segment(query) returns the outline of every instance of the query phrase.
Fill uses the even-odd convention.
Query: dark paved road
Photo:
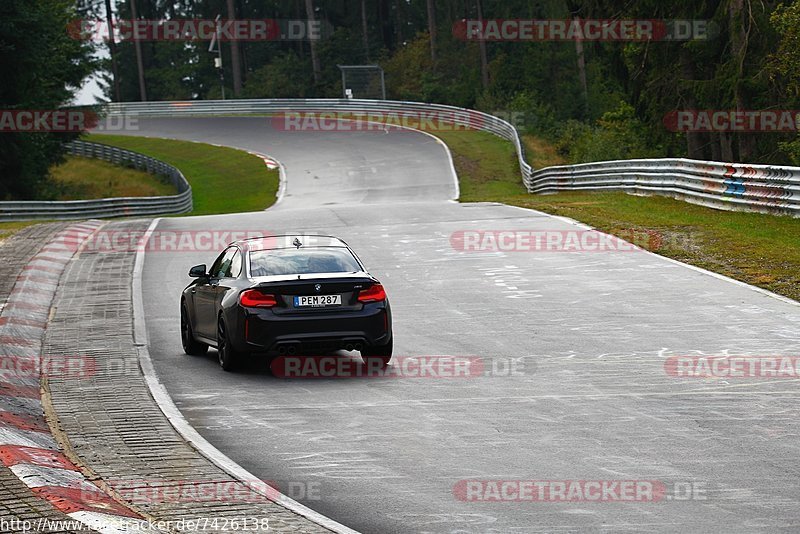
[[[445,149],[428,136],[408,132],[370,133],[280,133],[258,118],[206,118],[202,119],[140,119],[141,134],[212,142],[264,152],[284,162],[288,173],[287,197],[274,210],[225,216],[163,219],[157,229],[331,232],[347,240],[390,291],[395,319],[396,355],[479,356],[496,364],[491,376],[466,379],[386,379],[280,380],[257,368],[242,374],[222,373],[211,352],[206,359],[183,356],[178,333],[178,299],[190,265],[212,261],[214,252],[147,253],[143,283],[150,348],[158,373],[188,420],[214,445],[256,475],[287,485],[310,487],[315,494],[300,501],[348,526],[367,532],[479,532],[486,533],[592,531],[792,531],[800,529],[798,381],[790,379],[674,379],[663,371],[667,357],[690,354],[800,355],[800,307],[643,252],[460,253],[451,247],[450,234],[465,229],[576,230],[569,222],[534,212],[495,204],[459,205],[450,200],[456,193]],[[458,501],[452,487],[462,479],[609,480],[655,480],[678,492],[692,484],[704,499],[665,499],[659,502],[529,502],[479,503]],[[500,371],[510,360],[517,366],[513,377]]]

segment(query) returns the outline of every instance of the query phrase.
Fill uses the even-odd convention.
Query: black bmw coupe
[[[391,310],[385,290],[378,280],[367,272],[356,255],[344,241],[335,237],[290,235],[249,239],[230,243],[208,270],[205,264],[192,267],[188,275],[196,279],[183,291],[181,299],[181,332],[184,351],[191,355],[203,355],[211,345],[217,348],[223,370],[231,371],[248,358],[260,356],[270,358],[279,355],[312,355],[339,350],[358,350],[366,364],[387,365],[391,359],[393,347]]]

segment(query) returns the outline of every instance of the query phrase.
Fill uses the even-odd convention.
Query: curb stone
[[[145,490],[145,497],[132,503],[146,517],[174,525],[210,518],[218,521],[176,531],[220,531],[220,525],[243,519],[268,521],[268,526],[248,531],[323,533],[330,530],[285,507],[264,495],[257,495],[245,484],[210,461],[178,434],[152,397],[139,364],[139,356],[133,335],[132,280],[136,251],[104,252],[84,251],[67,266],[56,296],[54,311],[45,335],[44,352],[46,361],[69,354],[92,360],[91,372],[79,378],[52,376],[48,381],[54,413],[65,438],[64,448],[74,452],[99,480],[117,491],[125,501],[130,501],[126,488],[134,486]],[[169,495],[182,495],[187,486],[212,482],[230,489],[237,495],[248,495],[247,499],[221,499],[199,500],[165,498]],[[121,221],[107,224],[106,231],[142,232],[150,221]]]
[[[141,524],[143,517],[113,499],[84,477],[78,468],[61,452],[44,416],[39,384],[51,370],[41,357],[41,343],[50,314],[52,302],[62,273],[83,242],[103,225],[100,221],[71,224],[49,238],[48,243],[28,259],[6,300],[0,318],[0,355],[4,363],[0,379],[3,396],[0,414],[0,460],[36,497],[49,503],[53,509],[64,514],[55,516],[56,522],[71,519],[84,525],[80,530],[92,529],[109,534],[129,531],[134,521],[139,523],[136,530],[154,532]],[[42,522],[34,520],[34,524],[41,528]]]

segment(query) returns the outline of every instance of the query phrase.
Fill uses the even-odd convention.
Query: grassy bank
[[[74,200],[119,197],[159,196],[176,194],[176,188],[165,179],[140,170],[121,166],[96,159],[71,156],[67,158],[66,162],[51,169],[51,177],[57,189],[60,193],[57,200]]]
[[[438,134],[450,147],[461,184],[461,202],[496,201],[572,218],[626,239],[635,236],[656,236],[656,238],[635,240],[636,244],[668,257],[711,270],[800,301],[800,219],[750,213],[715,210],[664,197],[638,197],[619,192],[599,193],[572,192],[549,195],[529,195],[522,185],[518,165],[511,143],[482,132],[446,132]],[[548,143],[535,137],[525,138],[528,160],[537,168],[563,162]]]
[[[204,215],[264,210],[275,202],[279,184],[279,171],[268,169],[260,158],[239,150],[198,143],[172,140],[105,135],[89,135],[88,140],[140,152],[175,166],[181,170],[193,188],[194,211],[188,215]],[[175,194],[174,187],[147,173],[91,159],[68,158],[67,163],[54,169],[53,178],[63,192],[61,199],[164,195]],[[20,229],[43,221],[0,223],[0,242]]]
[[[12,222],[0,222],[0,243],[18,231],[28,226],[40,223],[44,221],[20,221],[18,222],[14,221]]]
[[[55,200],[75,200],[113,197],[170,195],[176,192],[174,186],[151,174],[138,170],[120,166],[96,159],[68,156],[66,162],[51,169],[51,177],[54,187],[58,194]],[[0,222],[0,243],[24,227],[46,222],[41,220],[25,221]]]
[[[190,215],[203,215],[264,210],[275,202],[279,184],[279,171],[267,169],[260,158],[239,150],[200,143],[151,138],[105,135],[89,135],[88,140],[139,152],[170,164],[180,169],[193,188],[194,210]]]

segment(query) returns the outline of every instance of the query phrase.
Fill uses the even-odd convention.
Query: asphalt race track
[[[387,289],[393,306],[396,356],[452,355],[482,357],[486,376],[465,378],[278,379],[259,366],[235,375],[219,370],[215,351],[200,359],[181,353],[178,301],[191,265],[212,262],[217,252],[149,252],[145,260],[143,289],[150,349],[158,374],[187,419],[209,441],[256,476],[276,482],[288,495],[352,528],[369,533],[410,532],[719,531],[800,530],[800,416],[797,379],[704,379],[671,377],[663,365],[671,355],[800,355],[800,307],[645,252],[460,252],[451,246],[451,234],[464,230],[577,230],[570,222],[531,211],[495,204],[457,205],[452,171],[445,149],[429,136],[412,132],[279,132],[264,118],[230,118],[139,119],[139,134],[217,143],[269,154],[285,164],[288,180],[285,199],[265,212],[209,217],[164,218],[157,230],[300,232],[332,233],[348,241]],[[658,481],[668,492],[657,502],[465,502],[453,492],[460,480]]]

